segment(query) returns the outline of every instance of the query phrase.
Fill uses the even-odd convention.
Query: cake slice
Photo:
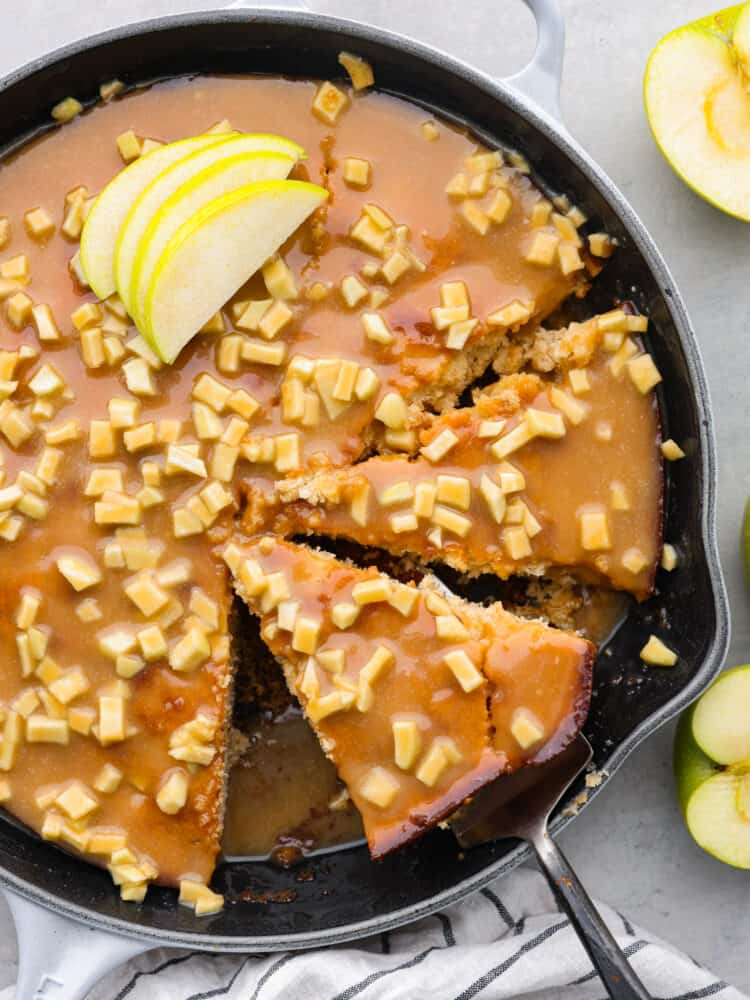
[[[619,310],[561,331],[541,331],[524,349],[536,366],[554,370],[554,378],[525,370],[505,377],[475,397],[475,405],[422,419],[413,454],[381,454],[344,469],[324,472],[309,478],[277,483],[278,504],[270,509],[250,498],[245,515],[247,530],[257,530],[261,521],[275,532],[288,535],[318,533],[345,537],[401,555],[416,555],[425,563],[441,561],[470,574],[491,573],[503,578],[520,573],[534,576],[572,567],[579,579],[608,584],[643,599],[651,593],[661,548],[662,467],[659,420],[654,388],[662,377],[637,337],[646,320]],[[384,397],[377,413],[386,426],[400,413],[397,401]]]
[[[232,542],[223,551],[238,593],[261,621],[261,635],[282,666],[288,682],[362,815],[370,850],[375,859],[409,842],[455,811],[463,801],[495,778],[528,762],[539,762],[561,749],[580,728],[588,709],[593,647],[577,635],[556,631],[539,622],[516,619],[496,604],[486,609],[445,594],[435,580],[429,577],[418,586],[398,582],[372,568],[361,569],[310,547],[266,537],[242,546]]]

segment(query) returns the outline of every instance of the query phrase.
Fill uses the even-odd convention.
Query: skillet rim
[[[715,631],[702,665],[677,693],[636,727],[611,753],[604,764],[610,776],[647,735],[682,711],[718,676],[728,648],[730,628],[728,600],[719,560],[716,526],[717,461],[711,402],[700,350],[684,304],[667,265],[643,223],[614,183],[559,122],[510,85],[439,49],[395,32],[345,18],[297,10],[247,7],[235,10],[221,9],[163,16],[133,22],[78,39],[18,67],[0,79],[0,93],[32,75],[99,46],[138,38],[163,29],[196,28],[210,24],[260,22],[296,28],[337,31],[344,40],[361,40],[385,46],[401,58],[415,58],[432,63],[443,75],[462,78],[511,109],[558,148],[582,173],[587,183],[605,200],[642,255],[673,322],[684,356],[696,409],[701,450],[700,477],[702,487],[701,542],[714,603]],[[428,915],[474,892],[531,857],[531,849],[519,846],[494,863],[429,899],[403,907],[389,914],[335,928],[272,937],[213,935],[209,932],[189,932],[136,926],[124,919],[98,914],[34,885],[0,867],[0,886],[74,921],[120,936],[160,945],[227,952],[296,950],[312,946],[329,946],[389,930]],[[558,815],[549,826],[555,835],[575,817]],[[601,789],[590,789],[587,801],[592,801]]]

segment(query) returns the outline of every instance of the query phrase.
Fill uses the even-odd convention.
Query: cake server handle
[[[16,1000],[83,1000],[98,981],[120,964],[155,947],[151,941],[117,935],[91,926],[32,901],[3,886],[2,891],[10,907],[18,938],[18,973],[15,995]]]
[[[524,832],[524,837],[534,849],[538,863],[556,899],[571,922],[612,1000],[653,1000],[634,971],[567,860],[548,832],[545,823],[532,825]]]

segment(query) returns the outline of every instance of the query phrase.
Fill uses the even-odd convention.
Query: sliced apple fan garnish
[[[165,362],[173,361],[187,342],[301,224],[328,196],[324,189],[310,183],[286,180],[255,183],[229,193],[211,202],[185,222],[171,239],[159,258],[149,284],[145,302],[145,334]]]
[[[269,139],[253,135],[232,135],[220,143],[199,150],[178,161],[162,172],[146,186],[134,202],[122,224],[115,247],[114,264],[116,286],[123,303],[136,323],[142,325],[142,307],[145,291],[138,287],[152,268],[156,256],[165,246],[164,237],[168,238],[196,211],[215,198],[235,189],[260,180],[285,178],[298,159],[293,144],[283,140],[277,140],[278,149],[262,148]],[[151,238],[158,227],[161,239],[155,241]]]
[[[114,178],[97,199],[86,221],[81,242],[81,264],[92,290],[102,299],[116,291],[142,335],[165,362],[173,362],[182,348],[328,196],[320,186],[285,179],[304,152],[295,142],[274,135],[236,134],[206,135],[171,143],[134,162]]]
[[[122,171],[105,187],[92,206],[83,229],[80,246],[81,263],[88,283],[96,295],[103,300],[116,292],[114,265],[115,246],[123,223],[133,202],[144,189],[163,171],[179,160],[204,147],[221,142],[224,137],[219,135],[204,135],[168,144],[135,161]]]
[[[675,743],[675,771],[679,796],[689,831],[699,846],[725,863],[742,868],[750,868],[750,665],[723,674],[680,720]]]
[[[721,209],[742,219],[750,220],[750,58],[750,4],[741,4],[704,18],[671,32],[660,41],[650,57],[645,73],[644,94],[648,120],[655,139],[667,160],[684,181],[700,195]]]

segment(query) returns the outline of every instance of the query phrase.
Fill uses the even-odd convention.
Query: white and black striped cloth
[[[393,932],[345,946],[319,951],[233,956],[154,951],[115,971],[90,994],[90,1000],[317,1000],[494,1000],[523,997],[527,1000],[606,1000],[605,992],[566,918],[558,911],[544,880],[536,871],[521,869],[440,913]],[[671,946],[636,927],[607,906],[599,906],[604,917],[647,988],[657,1000],[699,1000],[713,996],[720,1000],[748,1000],[745,996]]]

